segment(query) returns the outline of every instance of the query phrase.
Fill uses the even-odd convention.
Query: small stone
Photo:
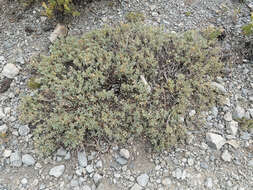
[[[251,137],[251,135],[247,132],[241,132],[240,138],[244,140],[249,140]]]
[[[63,148],[62,147],[58,149],[56,155],[59,156],[65,157],[67,155],[67,151]]]
[[[14,64],[10,63],[8,64],[6,64],[3,69],[2,74],[2,75],[7,77],[8,78],[14,78],[17,74],[18,76],[19,70]]]
[[[12,151],[7,149],[5,149],[3,155],[4,158],[6,158],[10,157]]]
[[[121,157],[119,157],[116,159],[117,163],[119,163],[121,165],[125,165],[129,162],[127,160]]]
[[[180,179],[182,176],[182,172],[180,168],[178,168],[172,172],[172,176],[178,179]]]
[[[28,165],[26,166],[31,166],[35,164],[35,160],[34,159],[31,155],[27,154],[26,154],[22,156],[22,160],[23,164]]]
[[[81,151],[83,152],[78,152],[78,161],[80,166],[82,167],[86,167],[87,165],[87,159],[85,151]]]
[[[0,128],[0,134],[6,134],[6,133],[8,129],[7,125],[5,124],[3,125],[1,125]]]
[[[29,125],[21,125],[18,130],[18,131],[20,135],[21,136],[25,136],[29,134],[30,130],[31,129],[27,126]]]
[[[128,150],[126,149],[121,149],[120,151],[120,155],[124,158],[128,160],[130,158],[130,154]]]
[[[24,185],[28,183],[28,180],[25,178],[24,177],[21,181],[21,185],[22,184]]]
[[[167,187],[171,185],[171,183],[172,183],[170,178],[168,177],[167,177],[162,180],[162,184]]]
[[[191,110],[189,113],[189,117],[193,117],[196,113],[196,111],[195,110]]]
[[[206,138],[206,140],[209,146],[218,150],[226,143],[226,140],[220,135],[213,133],[207,133]]]
[[[15,153],[11,153],[10,158],[10,160],[11,166],[18,167],[20,167],[22,165],[22,161],[20,153],[17,151],[13,152]]]
[[[87,165],[86,170],[88,173],[92,173],[94,170],[93,166],[91,165]]]
[[[224,93],[225,95],[226,91],[226,90],[224,86],[220,84],[215,82],[211,82],[211,86],[216,89],[222,93]]]
[[[249,167],[253,167],[253,160],[252,158],[249,162],[248,160],[248,165]]]
[[[53,176],[57,178],[59,177],[64,173],[65,167],[64,165],[58,165],[60,166],[56,166],[51,169],[49,173],[49,175]]]
[[[232,114],[229,112],[227,112],[224,116],[224,120],[228,122],[232,121]]]
[[[211,179],[210,177],[206,179],[205,183],[205,187],[209,189],[212,189],[213,185],[213,182],[212,177]]]
[[[245,112],[244,108],[243,108],[240,106],[238,104],[234,110],[233,115],[233,119],[241,119],[245,116]]]
[[[97,167],[95,168],[102,168],[103,164],[101,160],[97,161],[95,166]]]
[[[221,157],[224,161],[229,162],[231,162],[232,158],[231,154],[227,151],[229,150],[225,150],[222,154]]]
[[[204,169],[208,169],[208,164],[205,162],[200,162],[200,167]]]
[[[147,184],[149,180],[149,176],[145,173],[143,174],[141,174],[141,175],[137,177],[137,182],[140,186],[145,187]]]
[[[191,166],[194,164],[194,160],[192,158],[188,158],[188,165]]]
[[[72,179],[70,183],[71,186],[73,187],[77,187],[79,184],[78,180],[74,179]]]
[[[102,176],[96,173],[95,173],[93,177],[94,182],[96,185],[99,184],[102,179]]]
[[[67,152],[66,156],[64,158],[65,160],[69,160],[71,157],[71,156],[70,152]]]
[[[217,107],[213,107],[211,111],[212,111],[213,116],[216,117],[218,116],[218,108]]]
[[[232,121],[228,123],[227,126],[227,131],[228,133],[233,135],[236,136],[237,135],[238,127],[238,122],[234,121]]]
[[[91,189],[88,185],[84,185],[84,187],[83,185],[81,190],[91,190]]]
[[[131,187],[131,189],[129,190],[142,190],[142,187],[136,183]]]
[[[58,38],[62,37],[66,37],[68,33],[68,29],[63,25],[61,24],[57,24],[56,28],[54,30],[51,34],[49,38],[49,39],[51,42],[52,43]]]

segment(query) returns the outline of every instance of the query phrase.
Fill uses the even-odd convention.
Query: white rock
[[[21,136],[25,136],[29,134],[30,130],[31,129],[27,126],[29,125],[21,125],[18,130],[18,131],[20,135]]]
[[[31,156],[32,155],[26,154],[22,156],[22,160],[23,164],[28,165],[26,166],[31,166],[35,164],[35,159]]]
[[[229,150],[225,150],[222,154],[221,156],[224,161],[229,162],[232,160],[232,156],[231,155],[228,151]]]
[[[83,152],[78,152],[78,156],[77,154],[78,158],[78,161],[80,166],[82,167],[86,167],[87,165],[87,157],[85,151],[81,151]]]
[[[3,155],[4,159],[5,158],[11,157],[10,156],[12,152],[11,150],[5,149]]]
[[[49,173],[49,175],[53,176],[57,178],[59,177],[64,173],[65,167],[64,165],[58,165],[60,166],[56,166],[51,169]]]
[[[193,117],[196,113],[196,111],[195,110],[191,110],[189,113],[189,117]]]
[[[210,177],[206,179],[205,183],[205,187],[209,189],[212,189],[213,185],[212,177],[211,179]]]
[[[93,166],[91,165],[87,165],[86,170],[88,173],[92,173],[94,170]]]
[[[146,186],[149,180],[149,176],[145,173],[143,174],[141,174],[141,175],[137,177],[137,183],[141,186],[143,187]]]
[[[232,121],[232,116],[231,112],[227,112],[224,116],[224,120],[230,122],[228,121]]]
[[[120,155],[125,158],[128,159],[130,158],[130,154],[128,150],[126,149],[121,149],[120,151]]]
[[[4,67],[2,72],[3,76],[6,76],[8,78],[14,78],[17,74],[18,76],[19,70],[14,64],[10,63],[8,65],[7,63]]]
[[[6,134],[6,133],[8,129],[7,125],[5,124],[3,125],[1,125],[0,128],[0,134]]]
[[[4,118],[5,116],[5,115],[4,111],[2,107],[0,107],[0,120]]]
[[[206,138],[206,140],[209,145],[210,146],[218,150],[226,143],[226,140],[220,135],[213,133],[207,133]]]
[[[25,178],[24,177],[21,181],[21,185],[22,184],[24,185],[28,183],[28,180]]]
[[[142,190],[142,187],[136,183],[136,184],[133,185],[130,190]]]
[[[49,40],[53,43],[56,39],[60,37],[64,37],[67,36],[68,32],[68,30],[65,26],[61,24],[57,24],[56,28],[54,30],[51,34],[49,38]]]
[[[227,126],[227,131],[228,133],[233,135],[236,136],[238,129],[238,122],[234,121],[232,121],[228,123]]]

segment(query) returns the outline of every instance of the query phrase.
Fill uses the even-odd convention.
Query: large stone
[[[206,138],[207,143],[209,146],[218,150],[226,143],[226,140],[220,135],[213,133],[207,133]]]
[[[49,173],[49,175],[53,176],[57,178],[59,177],[64,173],[65,167],[64,165],[58,165],[60,166],[56,166],[51,169]]]
[[[147,184],[149,180],[149,176],[145,173],[143,174],[141,174],[141,175],[137,177],[137,182],[140,186],[145,187]]]
[[[22,160],[23,164],[28,165],[26,166],[31,166],[35,164],[35,159],[31,156],[32,155],[26,154],[22,156]]]
[[[234,110],[233,115],[233,119],[241,119],[245,116],[245,112],[244,108],[243,108],[240,106],[238,104]]]
[[[10,63],[8,64],[6,64],[3,69],[2,74],[2,75],[7,77],[8,78],[14,78],[17,74],[18,76],[19,70],[14,64]]]
[[[87,165],[87,159],[86,152],[84,151],[80,152],[78,152],[78,162],[81,167],[86,167]]]
[[[14,153],[11,153],[10,158],[10,162],[11,166],[18,167],[20,167],[22,164],[21,153],[20,155],[19,151],[15,151]]]

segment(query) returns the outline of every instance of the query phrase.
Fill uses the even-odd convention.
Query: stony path
[[[107,152],[108,144],[101,144],[105,151],[83,150],[79,152],[68,152],[61,148],[52,156],[46,159],[39,158],[33,147],[31,130],[28,126],[19,124],[17,108],[21,96],[27,92],[26,81],[29,76],[25,68],[31,55],[41,52],[47,52],[50,43],[48,37],[57,23],[41,16],[41,6],[35,6],[25,11],[20,8],[16,2],[9,3],[4,0],[0,0],[0,117],[0,133],[7,133],[7,137],[0,137],[0,190],[56,190],[115,190],[138,190],[145,189],[154,190],[211,189],[248,190],[253,189],[253,146],[252,142],[253,130],[245,132],[240,127],[236,119],[244,117],[253,120],[253,62],[245,59],[243,64],[227,67],[224,76],[218,78],[214,83],[227,97],[222,103],[214,107],[210,111],[203,113],[204,125],[192,127],[188,134],[187,144],[178,146],[174,151],[157,154],[153,153],[141,142],[130,143],[126,146],[112,145]],[[84,7],[80,7],[81,16],[68,23],[69,35],[78,35],[92,29],[97,28],[105,24],[114,24],[124,20],[124,15],[130,11],[142,11],[145,15],[147,24],[162,25],[168,30],[179,31],[203,27],[211,24],[224,28],[227,35],[222,44],[224,49],[229,50],[235,44],[232,39],[240,34],[240,27],[249,21],[249,9],[253,4],[248,1],[244,5],[232,0],[140,0],[122,0],[121,6],[115,2],[106,1],[94,2]],[[189,114],[194,117],[195,111],[191,110]]]

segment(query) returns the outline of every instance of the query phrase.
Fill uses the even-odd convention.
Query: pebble
[[[7,77],[8,78],[14,78],[17,74],[18,76],[19,70],[14,64],[10,63],[8,64],[6,64],[3,69],[2,74],[2,75]]]
[[[226,140],[220,135],[213,133],[207,133],[206,138],[206,140],[208,144],[211,148],[214,148],[218,150],[226,143]]]
[[[28,180],[25,178],[24,177],[21,181],[21,185],[22,184],[24,185],[28,183]]]
[[[130,154],[128,150],[126,149],[121,149],[120,151],[120,155],[124,158],[128,160],[130,158]]]
[[[228,122],[232,121],[232,116],[231,112],[227,112],[224,116],[224,120]]]
[[[94,170],[93,166],[91,165],[87,165],[86,170],[88,173],[92,173]]]
[[[23,164],[28,165],[26,166],[31,166],[35,164],[35,159],[31,156],[32,155],[26,154],[22,156],[22,160]]]
[[[102,180],[102,176],[99,174],[95,173],[93,177],[94,182],[96,185]]]
[[[31,129],[27,126],[29,125],[21,125],[18,130],[18,131],[20,135],[21,136],[25,136],[29,134],[30,130]]]
[[[20,167],[22,165],[22,161],[21,156],[19,152],[20,151],[14,151],[16,152],[12,153],[11,152],[10,159],[11,166],[18,167]]]
[[[129,190],[142,190],[142,187],[136,183],[131,187],[131,189]]]
[[[227,151],[229,150],[225,150],[222,154],[221,157],[224,161],[229,162],[231,162],[232,158],[232,155]]]
[[[4,159],[5,158],[11,157],[10,156],[12,152],[11,150],[5,149],[3,155]]]
[[[245,112],[244,108],[240,107],[242,106],[237,105],[233,112],[233,119],[241,119],[245,116]]]
[[[235,137],[237,135],[238,127],[238,122],[234,121],[232,121],[228,123],[227,126],[227,133],[230,134],[234,135]]]
[[[137,177],[137,182],[140,186],[145,187],[147,184],[149,180],[149,176],[145,173],[143,174],[141,174],[141,175]]]
[[[82,167],[86,167],[87,165],[87,161],[86,152],[84,151],[80,152],[78,152],[78,161],[80,166]]]
[[[53,176],[57,178],[59,177],[64,173],[65,167],[64,165],[58,165],[60,166],[56,166],[51,169],[50,170],[49,175]]]
[[[102,168],[103,164],[101,160],[97,161],[95,166],[97,167],[95,168]]]
[[[8,129],[7,125],[5,124],[3,125],[1,125],[0,128],[0,134],[6,134],[6,133]]]
[[[216,117],[218,116],[218,112],[219,112],[217,107],[213,107],[211,111],[212,111],[213,116]]]
[[[117,163],[119,163],[121,165],[125,165],[129,162],[127,160],[121,157],[119,157],[116,159]]]

